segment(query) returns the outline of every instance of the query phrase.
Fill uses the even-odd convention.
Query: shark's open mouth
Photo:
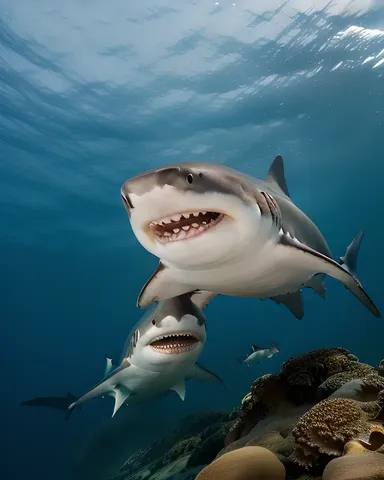
[[[149,345],[151,348],[157,352],[168,354],[174,354],[183,353],[194,350],[199,344],[199,339],[191,333],[184,332],[182,333],[176,333],[164,335],[155,338]]]
[[[151,222],[149,226],[156,236],[158,240],[164,243],[187,239],[198,235],[204,232],[218,223],[224,218],[224,214],[217,212],[192,212],[188,213],[180,213]]]

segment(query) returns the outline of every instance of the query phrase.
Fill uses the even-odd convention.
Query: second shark
[[[197,362],[206,341],[206,320],[204,314],[191,300],[189,295],[182,295],[159,303],[155,309],[150,309],[139,322],[127,339],[119,366],[113,370],[111,361],[107,358],[106,376],[93,388],[69,406],[69,411],[93,398],[104,395],[111,395],[115,400],[112,417],[124,403],[136,402],[145,398],[165,393],[170,390],[174,390],[183,401],[185,397],[185,383],[187,379],[210,380],[224,383],[219,377],[199,365]]]

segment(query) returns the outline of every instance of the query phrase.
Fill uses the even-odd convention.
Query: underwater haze
[[[130,177],[167,164],[196,161],[224,164],[258,178],[264,178],[275,155],[284,156],[286,177],[292,200],[320,227],[337,261],[358,231],[365,232],[359,259],[358,276],[378,308],[383,311],[384,157],[384,6],[381,0],[295,0],[283,2],[275,0],[148,0],[114,1],[2,0],[0,7],[0,183],[1,338],[2,381],[0,405],[3,445],[0,455],[6,479],[105,480],[119,468],[130,452],[159,438],[186,414],[207,409],[232,409],[249,390],[250,383],[259,375],[277,372],[287,358],[315,348],[341,346],[351,350],[361,361],[376,365],[383,357],[384,319],[373,317],[343,285],[328,277],[326,301],[308,290],[303,293],[305,316],[300,322],[283,306],[267,301],[219,296],[207,307],[207,340],[200,363],[225,380],[227,390],[216,384],[189,382],[184,403],[174,392],[146,403],[123,407],[112,420],[113,400],[108,398],[91,401],[65,421],[65,415],[53,410],[22,408],[20,402],[35,397],[84,393],[104,375],[105,354],[118,359],[129,331],[144,313],[135,306],[141,288],[156,267],[159,260],[145,251],[135,238],[120,196],[120,187]],[[269,346],[275,340],[281,353],[248,368],[236,362],[253,344]]]

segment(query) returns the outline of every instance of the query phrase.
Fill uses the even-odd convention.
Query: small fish
[[[259,364],[261,358],[270,358],[277,353],[279,353],[279,349],[275,343],[272,343],[270,347],[268,348],[262,348],[258,346],[254,345],[251,347],[251,351],[249,355],[243,360],[238,359],[240,363],[245,363],[248,367],[250,363],[255,362]]]
[[[223,383],[219,377],[197,363],[198,358],[203,350],[206,338],[205,314],[191,301],[189,293],[160,302],[155,308],[149,309],[127,337],[121,358],[118,364],[115,368],[111,359],[106,355],[106,366],[103,379],[80,398],[69,406],[71,410],[87,401],[100,396],[108,395],[113,397],[115,401],[112,418],[123,404],[140,402],[142,399],[165,394],[173,389],[183,401],[185,397],[185,381],[191,379],[214,381]]]
[[[68,411],[69,404],[70,405],[78,399],[71,392],[67,392],[67,396],[63,397],[37,397],[32,399],[21,402],[21,406],[29,406],[50,408],[63,411],[67,413],[66,420],[68,420],[72,412],[73,411]]]

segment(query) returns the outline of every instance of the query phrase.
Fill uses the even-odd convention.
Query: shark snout
[[[128,192],[123,192],[122,190],[121,195],[121,197],[124,205],[127,210],[128,211],[134,208],[134,207],[130,198]]]

